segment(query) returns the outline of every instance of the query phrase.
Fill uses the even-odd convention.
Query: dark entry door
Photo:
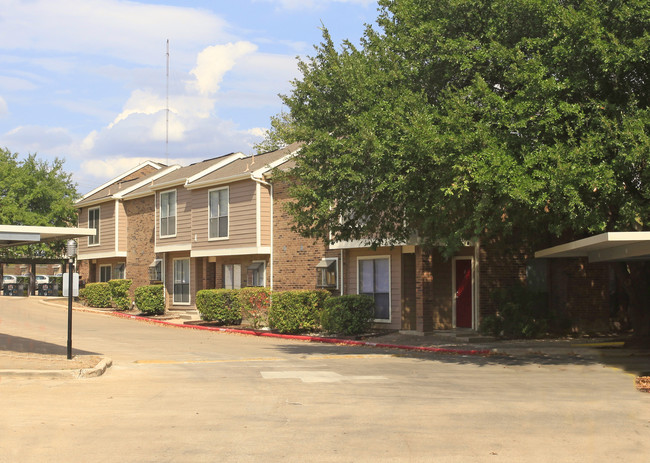
[[[471,259],[457,259],[455,273],[456,289],[456,327],[463,328],[472,328],[472,280]]]

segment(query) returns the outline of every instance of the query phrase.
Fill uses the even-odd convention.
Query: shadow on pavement
[[[644,376],[650,371],[650,351],[620,348],[597,348],[581,349],[576,352],[565,351],[556,353],[551,350],[508,352],[507,348],[501,348],[505,353],[494,353],[486,355],[473,355],[449,353],[423,352],[386,348],[340,346],[311,343],[274,346],[287,354],[302,356],[323,355],[391,355],[398,357],[416,359],[424,362],[428,361],[479,366],[499,365],[504,366],[545,365],[559,366],[564,365],[577,365],[586,366],[599,364],[620,369],[632,374]],[[473,346],[465,346],[460,349],[471,349]],[[459,346],[448,346],[452,349],[458,349]],[[482,347],[475,346],[478,350]]]
[[[0,351],[4,351],[16,353],[33,354],[67,355],[67,346],[47,342],[43,341],[0,333]],[[99,353],[86,351],[77,349],[73,347],[73,355],[100,355]]]

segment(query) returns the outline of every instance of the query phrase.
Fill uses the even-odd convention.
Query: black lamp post
[[[72,313],[73,291],[73,263],[77,250],[77,244],[75,240],[69,240],[67,243],[67,249],[66,253],[68,258],[69,267],[68,276],[68,327],[67,350],[67,359],[72,359]]]

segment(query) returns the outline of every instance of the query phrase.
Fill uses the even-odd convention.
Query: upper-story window
[[[176,235],[176,190],[160,193],[160,236],[163,237]]]
[[[95,207],[97,208],[92,208],[88,210],[88,228],[95,229],[97,233],[93,236],[88,236],[88,244],[89,246],[93,245],[97,245],[101,242],[99,241],[100,235],[99,225],[100,221],[100,207]]]
[[[229,202],[229,189],[227,188],[218,189],[209,191],[209,238],[211,239],[228,237],[228,224]]]

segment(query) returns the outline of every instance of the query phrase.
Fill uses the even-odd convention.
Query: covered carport
[[[86,236],[93,236],[97,233],[95,229],[85,228],[59,227],[39,226],[6,225],[0,225],[0,248],[5,248],[63,240],[75,239]],[[23,262],[31,265],[33,274],[36,263],[41,263],[64,262],[65,256],[63,256],[59,259],[48,259],[35,256],[24,256],[17,258],[0,258],[0,263],[14,263]],[[0,282],[2,279],[2,266],[0,265]],[[30,288],[30,294],[34,288]]]
[[[641,260],[650,260],[650,231],[640,231],[638,232],[609,232],[578,240],[538,251],[534,254],[536,258],[587,257],[590,263]]]
[[[587,258],[589,263],[611,263],[617,278],[621,283],[629,299],[628,314],[636,337],[650,338],[650,270],[649,266],[650,258],[650,231],[609,232],[578,240],[538,251],[534,254],[536,258]]]

